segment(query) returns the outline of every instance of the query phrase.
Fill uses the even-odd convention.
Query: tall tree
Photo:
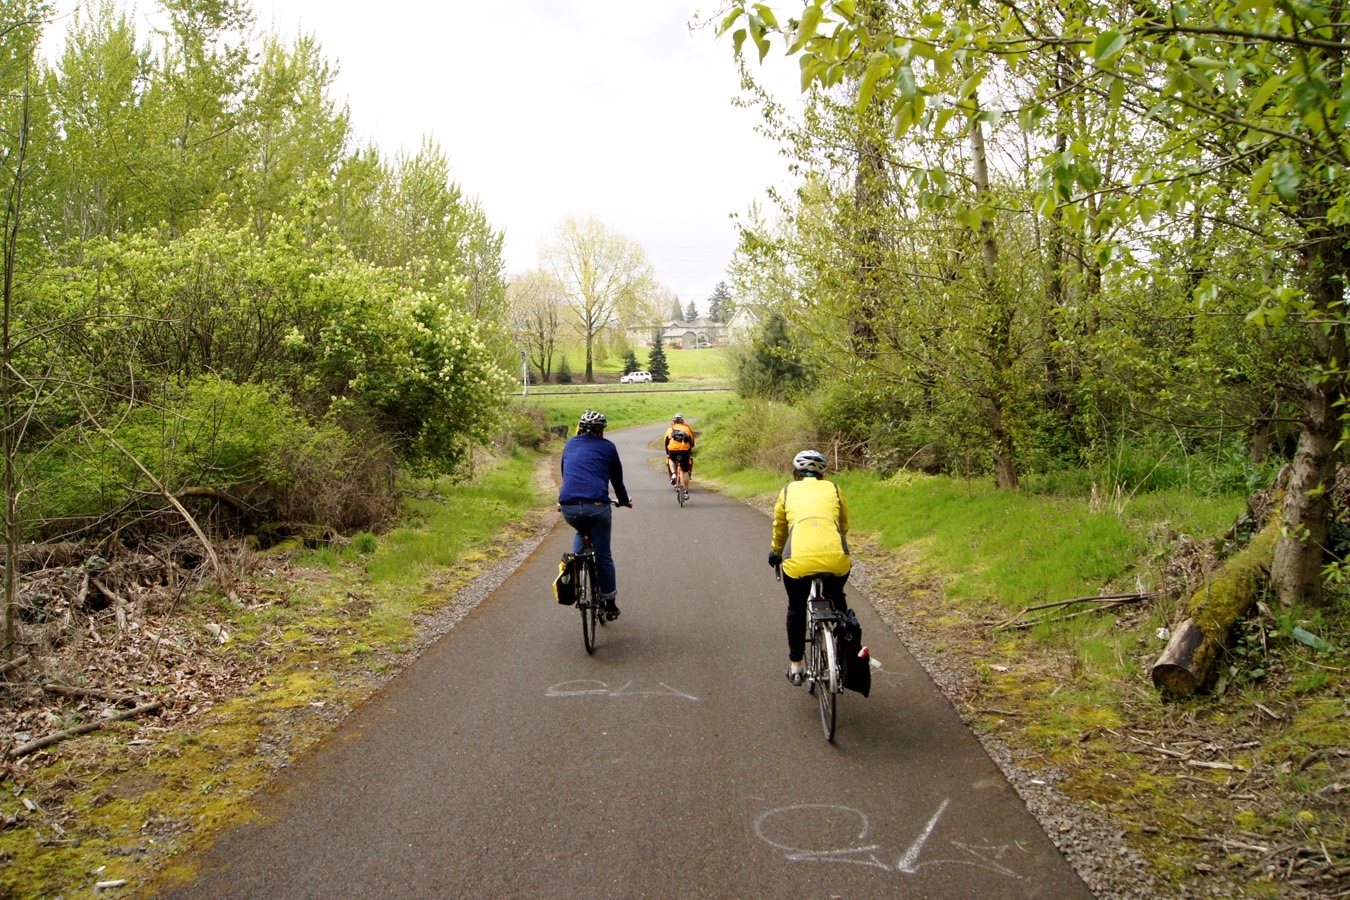
[[[669,381],[669,366],[664,350],[660,330],[654,333],[652,346],[649,352],[648,369],[651,374],[654,383],[664,383]]]
[[[514,279],[507,287],[511,311],[510,321],[512,334],[527,353],[531,364],[547,381],[552,372],[554,354],[557,348],[564,307],[564,302],[559,285],[544,271],[536,269]]]
[[[729,321],[734,312],[734,304],[729,289],[724,281],[719,281],[708,299],[709,317],[711,321],[724,324]]]
[[[585,380],[594,381],[594,359],[596,342],[603,330],[612,326],[625,327],[633,322],[623,320],[622,309],[634,309],[653,284],[653,271],[641,246],[628,238],[608,231],[598,219],[591,217],[581,220],[568,216],[557,226],[552,242],[543,249],[544,267],[561,287],[574,323],[584,340],[586,349]]]
[[[336,72],[328,65],[314,36],[302,35],[288,48],[274,34],[264,38],[260,62],[251,73],[247,88],[247,101],[241,116],[240,135],[248,149],[248,163],[237,176],[238,184],[232,196],[261,238],[274,219],[290,219],[308,199],[308,183],[329,184],[347,150],[350,133],[348,113],[330,95]]]
[[[19,612],[16,558],[23,531],[18,509],[19,485],[17,458],[26,423],[20,394],[25,385],[14,366],[18,325],[18,272],[21,239],[25,231],[26,184],[34,167],[30,152],[32,128],[32,99],[38,77],[36,55],[45,5],[27,0],[3,0],[0,4],[0,112],[0,189],[3,193],[3,206],[0,210],[0,394],[0,444],[3,450],[3,515],[5,559],[3,570],[3,605],[0,610],[0,656],[10,659],[16,646]]]
[[[1031,206],[1044,212],[1060,209],[1065,223],[1132,223],[1136,235],[1172,222],[1221,224],[1257,238],[1245,269],[1271,273],[1261,284],[1244,278],[1241,269],[1195,277],[1193,315],[1204,316],[1229,289],[1245,288],[1252,325],[1300,338],[1301,396],[1281,410],[1300,424],[1272,574],[1282,601],[1320,599],[1320,571],[1329,525],[1328,490],[1344,425],[1337,411],[1347,396],[1347,317],[1343,301],[1350,227],[1340,211],[1350,204],[1350,103],[1343,72],[1350,31],[1341,0],[1318,0],[1295,7],[1183,2],[1165,11],[1074,5],[1070,15],[1037,1],[1001,6],[951,3],[907,15],[879,30],[853,0],[806,0],[796,17],[779,19],[765,5],[736,0],[722,24],[739,53],[747,41],[766,56],[772,34],[782,33],[791,53],[801,53],[803,83],[829,89],[848,79],[856,83],[860,109],[880,97],[896,135],[938,134],[953,125],[970,137],[997,117],[979,105],[980,84],[1025,78],[1032,94],[1018,100],[1019,121],[1043,163]],[[1117,148],[1082,130],[1076,141],[1057,141],[1065,121],[1047,113],[1062,95],[1063,70],[1046,47],[1074,56],[1075,87],[1110,108],[1130,112],[1134,134],[1154,134],[1154,155],[1135,160],[1136,171],[1105,193],[1101,177]],[[1094,270],[1132,249],[1102,240],[1082,247],[1090,291]],[[988,210],[957,203],[951,209],[977,232]],[[917,173],[925,190],[950,183],[942,170],[929,166]],[[1188,231],[1177,230],[1170,237],[1184,241]]]
[[[698,309],[696,303],[692,300],[687,304],[682,317],[685,322],[694,322],[698,317]]]

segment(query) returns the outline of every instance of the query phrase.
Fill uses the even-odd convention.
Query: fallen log
[[[0,675],[8,674],[11,671],[27,663],[31,657],[27,654],[22,654],[14,659],[0,664]]]
[[[1208,681],[1213,665],[1226,642],[1229,630],[1241,619],[1255,602],[1261,585],[1268,576],[1280,530],[1279,517],[1274,517],[1267,525],[1244,549],[1227,561],[1219,571],[1192,595],[1187,604],[1182,621],[1174,627],[1168,644],[1151,669],[1152,680],[1159,689],[1170,696],[1188,696],[1201,689]]]
[[[11,758],[18,758],[69,738],[98,730],[108,723],[127,719],[161,709],[164,705],[160,700],[137,707],[39,738],[18,746],[10,750],[8,754]]]

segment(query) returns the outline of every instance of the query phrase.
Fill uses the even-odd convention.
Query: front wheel
[[[826,740],[832,742],[835,733],[836,719],[836,703],[839,687],[839,672],[834,632],[822,625],[816,628],[813,650],[817,666],[818,682],[815,686],[815,692],[819,705],[823,730]]]
[[[597,619],[601,615],[598,588],[595,582],[592,569],[589,561],[583,561],[579,568],[578,583],[577,587],[585,648],[588,654],[593,654],[595,648],[596,626]]]

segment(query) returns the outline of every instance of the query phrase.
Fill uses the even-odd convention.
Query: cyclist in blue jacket
[[[607,618],[611,620],[618,618],[616,569],[611,552],[612,513],[608,487],[612,482],[619,505],[632,508],[632,501],[625,488],[621,463],[615,444],[602,436],[607,423],[605,414],[589,409],[579,419],[577,434],[565,444],[561,459],[562,483],[558,501],[563,518],[577,531],[572,551],[579,554],[583,545],[582,534],[589,534],[596,553],[598,580]]]

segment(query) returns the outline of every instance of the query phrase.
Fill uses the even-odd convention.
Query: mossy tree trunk
[[[1184,618],[1174,629],[1169,643],[1150,671],[1154,684],[1166,694],[1174,696],[1187,696],[1201,689],[1208,681],[1212,668],[1226,642],[1230,630],[1247,612],[1255,602],[1261,587],[1267,580],[1280,530],[1280,519],[1275,515],[1264,529],[1240,552],[1229,560],[1215,576],[1193,594],[1187,604]]]

